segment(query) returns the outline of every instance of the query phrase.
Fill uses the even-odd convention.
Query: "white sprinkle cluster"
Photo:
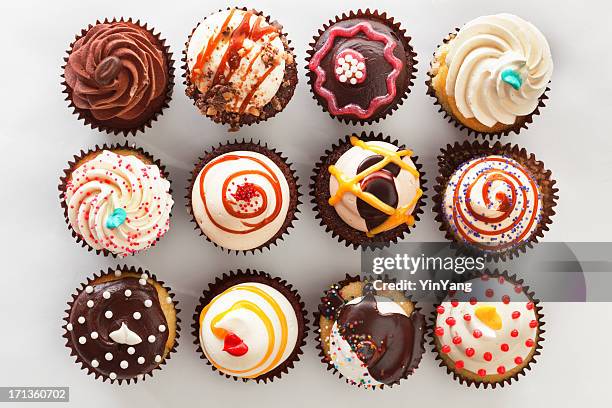
[[[336,60],[336,66],[335,71],[338,77],[339,81],[344,83],[348,81],[350,84],[355,85],[364,77],[365,73],[365,66],[364,62],[360,61],[356,58],[349,54],[347,54],[343,57],[341,57]]]

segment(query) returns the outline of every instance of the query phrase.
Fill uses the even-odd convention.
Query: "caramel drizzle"
[[[362,191],[360,183],[366,177],[376,172],[381,170],[390,163],[392,163],[409,172],[418,179],[420,175],[418,171],[402,160],[402,158],[413,154],[412,150],[405,150],[393,151],[380,146],[370,145],[354,136],[350,136],[350,143],[354,146],[367,150],[384,157],[381,161],[369,167],[353,177],[348,177],[333,165],[329,166],[328,170],[331,175],[335,177],[338,183],[338,189],[334,196],[330,197],[329,204],[333,206],[340,202],[345,193],[350,192],[368,204],[389,216],[385,222],[366,233],[367,237],[372,237],[378,234],[392,229],[405,223],[411,226],[414,225],[415,220],[412,214],[407,214],[409,210],[414,207],[423,193],[422,189],[418,188],[414,198],[406,205],[396,208],[390,206],[371,193]]]

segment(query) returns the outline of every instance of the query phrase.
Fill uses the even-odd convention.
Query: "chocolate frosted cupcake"
[[[61,203],[68,226],[76,240],[89,249],[103,254],[124,257],[147,249],[155,244],[169,229],[171,208],[174,204],[167,173],[162,165],[142,149],[130,147],[126,144],[98,147],[87,152],[83,151],[70,162],[59,185]]]
[[[119,22],[115,19],[97,23],[83,30],[70,47],[63,74],[65,91],[75,114],[93,128],[112,133],[135,134],[149,126],[170,102],[174,81],[172,55],[162,39],[145,25],[122,18]]]
[[[215,13],[207,17],[194,29],[187,42],[184,54],[186,95],[191,98],[202,113],[216,122],[229,125],[229,131],[237,130],[244,125],[249,125],[268,119],[284,109],[292,97],[298,81],[296,65],[292,49],[281,25],[257,11],[232,7]]]
[[[352,11],[325,24],[315,37],[307,56],[307,73],[312,92],[319,105],[332,116],[347,123],[360,124],[376,122],[392,113],[409,93],[416,70],[416,56],[403,29],[384,13],[369,10],[363,11]]]
[[[439,158],[440,175],[437,180],[438,184],[435,188],[437,194],[434,198],[436,218],[441,224],[441,230],[446,230],[446,238],[461,244],[464,249],[477,251],[505,259],[523,252],[540,238],[551,222],[558,190],[554,187],[555,181],[551,179],[551,171],[544,169],[544,164],[515,145],[502,145],[498,142],[492,146],[487,143],[466,143],[462,144],[448,145]]]
[[[368,134],[364,132],[359,136],[348,136],[326,152],[314,169],[311,186],[312,201],[321,224],[342,242],[355,247],[386,246],[402,238],[416,222],[420,214],[425,182],[416,157],[397,142],[381,135]]]
[[[319,346],[322,362],[328,365],[328,370],[334,370],[350,384],[374,389],[396,384],[413,373],[420,363],[424,350],[424,336],[425,328],[424,319],[415,304],[400,291],[378,291],[370,284],[347,275],[346,279],[328,289],[322,298],[316,318],[319,329]]]
[[[530,365],[535,362],[535,356],[540,354],[544,322],[539,303],[522,281],[503,273],[495,272],[467,280],[465,284],[471,285],[470,291],[459,291],[448,297],[434,310],[432,341],[440,366],[446,366],[447,372],[462,383],[485,387],[509,384],[530,369]]]
[[[294,171],[280,153],[259,144],[242,141],[221,145],[204,155],[193,171],[187,198],[189,211],[201,231],[210,242],[229,251],[250,251],[261,250],[274,244],[285,234],[297,218],[299,199],[297,179]]]
[[[541,32],[532,24],[512,14],[499,14],[476,18],[448,36],[435,52],[429,73],[428,94],[434,97],[447,117],[461,127],[482,136],[494,136],[507,135],[511,132],[517,133],[528,124],[544,105],[545,94],[553,71],[553,64],[549,44]]]
[[[97,378],[108,379],[112,382],[132,381],[136,382],[140,378],[144,379],[148,373],[151,377],[153,370],[161,367],[176,348],[179,328],[177,302],[172,299],[174,296],[164,284],[148,273],[138,269],[119,266],[90,278],[72,297],[64,324],[66,345],[83,369]]]
[[[248,270],[231,272],[215,280],[204,293],[194,315],[194,328],[195,342],[204,359],[220,374],[235,380],[266,382],[281,377],[283,373],[287,373],[299,359],[307,334],[307,322],[305,308],[296,290],[285,281],[262,272]]]

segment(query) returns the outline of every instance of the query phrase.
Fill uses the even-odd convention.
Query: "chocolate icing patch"
[[[92,370],[112,379],[129,379],[151,371],[163,360],[169,332],[168,324],[161,307],[156,288],[148,282],[143,286],[136,277],[127,277],[107,282],[93,283],[80,291],[71,308],[69,320],[69,340],[73,349],[83,363]]]
[[[390,163],[382,169],[364,178],[360,183],[360,187],[362,191],[372,194],[391,207],[396,208],[399,202],[399,196],[395,185],[394,178],[398,176],[401,168],[394,163]],[[364,220],[368,229],[372,230],[387,220],[389,216],[361,199],[357,197],[357,209],[359,214]],[[380,155],[374,155],[368,157],[358,166],[357,175],[385,158]]]

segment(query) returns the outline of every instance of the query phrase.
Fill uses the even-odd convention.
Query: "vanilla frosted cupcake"
[[[262,272],[246,270],[225,275],[209,286],[209,290],[204,292],[194,316],[194,333],[202,355],[220,374],[244,380],[266,381],[281,377],[297,361],[306,337],[306,321],[304,306],[295,290],[286,282]]]
[[[388,137],[364,133],[360,135],[348,136],[325,153],[315,167],[311,192],[315,209],[322,225],[342,242],[355,247],[364,246],[387,245],[403,237],[418,219],[424,188],[423,174],[413,153]]]
[[[184,53],[186,94],[191,98],[202,113],[216,122],[229,125],[230,130],[236,130],[243,126],[265,120],[283,110],[293,95],[298,80],[296,64],[292,50],[280,24],[271,21],[260,12],[232,7],[212,14],[199,23],[190,36]]]
[[[542,101],[554,69],[549,45],[543,34],[532,24],[510,13],[479,17],[469,22],[448,37],[436,50],[429,73],[429,94],[435,97],[450,118],[463,127],[482,135],[506,135],[511,131],[518,132],[532,121],[532,116],[538,113],[538,107],[544,106]]]
[[[188,207],[195,221],[206,238],[216,245],[231,251],[251,251],[268,247],[276,242],[291,226],[296,217],[299,194],[296,175],[288,163],[279,153],[264,146],[248,142],[236,142],[220,146],[205,155],[196,166],[193,172],[188,197]]]
[[[433,332],[433,343],[440,359],[454,377],[463,383],[489,386],[510,384],[512,379],[517,380],[520,373],[524,374],[539,353],[543,339],[541,307],[521,281],[517,281],[506,274],[487,274],[467,281],[471,286],[471,291],[456,293],[446,299],[436,308]]]
[[[59,187],[61,203],[69,226],[78,242],[96,252],[121,256],[131,255],[149,248],[168,231],[170,214],[173,203],[167,174],[159,162],[141,149],[126,146],[104,146],[80,154],[74,162],[70,162]]]

